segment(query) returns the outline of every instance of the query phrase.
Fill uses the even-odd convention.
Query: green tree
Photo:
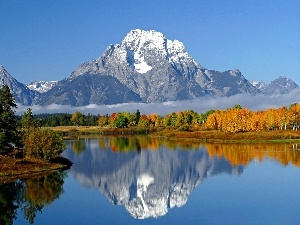
[[[233,107],[233,109],[242,109],[242,106],[239,104],[235,104]]]
[[[20,141],[19,134],[17,130],[17,122],[14,110],[12,109],[17,107],[15,100],[13,96],[10,91],[9,87],[5,84],[0,91],[0,154],[6,154],[10,152],[15,148],[13,147],[18,147],[22,144]]]
[[[77,126],[81,126],[85,124],[85,118],[84,114],[80,113],[82,112],[77,111],[72,115],[71,119],[70,119],[73,124],[73,125]]]
[[[23,113],[25,114],[23,114],[20,122],[23,129],[32,129],[37,127],[36,124],[35,120],[33,116],[31,108],[28,108],[26,112]]]
[[[167,114],[164,119],[164,122],[165,126],[174,126],[172,127],[176,126],[176,124],[177,114],[174,112],[170,113],[172,114]]]
[[[139,122],[141,115],[139,110],[138,108],[135,114],[135,124],[136,126]]]
[[[121,113],[118,113],[117,117],[115,121],[115,126],[118,128],[123,128],[128,127],[128,122],[129,124],[128,118]]]

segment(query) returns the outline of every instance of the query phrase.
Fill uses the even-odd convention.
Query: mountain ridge
[[[124,38],[120,44],[110,45],[97,59],[90,62],[85,62],[81,64],[65,79],[55,82],[34,82],[26,86],[18,82],[11,77],[10,79],[2,79],[2,83],[12,87],[17,101],[24,105],[31,105],[36,104],[40,105],[57,104],[77,106],[82,106],[86,104],[114,104],[132,102],[141,102],[145,103],[160,102],[195,99],[206,96],[213,96],[222,97],[245,93],[250,93],[251,95],[264,94],[268,95],[277,94],[286,94],[299,87],[295,82],[288,78],[284,77],[279,77],[269,84],[259,83],[252,82],[246,79],[238,69],[228,70],[223,72],[206,69],[192,58],[186,51],[183,43],[177,40],[169,40],[161,33],[154,30],[148,31],[137,29],[129,32]],[[19,92],[23,93],[22,98]]]
[[[15,99],[17,103],[22,103],[25,105],[31,105],[35,100],[39,98],[39,93],[36,92],[31,90],[23,84],[19,82],[9,74],[6,70],[3,65],[0,65],[0,87],[4,86],[2,85],[7,85],[10,89],[13,94]]]

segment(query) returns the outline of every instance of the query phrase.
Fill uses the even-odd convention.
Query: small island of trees
[[[42,170],[53,169],[54,167],[48,164],[51,160],[59,156],[66,147],[62,137],[59,133],[50,129],[40,128],[34,119],[31,109],[28,109],[21,118],[22,119],[18,120],[14,110],[17,106],[8,86],[4,85],[0,90],[0,165],[0,175],[5,175],[10,174],[9,167],[21,168],[26,170],[34,163],[39,164],[39,166],[48,166]],[[19,174],[23,172],[19,170],[20,171],[12,171]],[[35,171],[39,171],[39,168],[34,168]],[[18,166],[26,164],[28,166]],[[20,160],[14,160],[12,159],[22,159]]]

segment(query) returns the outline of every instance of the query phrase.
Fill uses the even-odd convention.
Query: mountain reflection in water
[[[205,147],[198,144],[180,143],[155,139],[149,139],[146,137],[113,137],[109,138],[105,138],[70,141],[69,147],[63,155],[74,163],[70,171],[76,179],[85,186],[92,187],[102,192],[113,204],[120,205],[125,205],[126,210],[135,218],[142,219],[152,217],[156,218],[165,215],[171,207],[180,207],[185,205],[191,192],[206,178],[213,175],[223,173],[238,175],[243,172],[243,166],[238,165],[232,166],[229,161],[223,157],[215,156],[210,156]],[[85,150],[82,152],[83,144]],[[80,145],[81,150],[77,150]]]

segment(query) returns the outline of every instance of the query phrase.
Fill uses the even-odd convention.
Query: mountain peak
[[[10,89],[13,94],[15,99],[17,103],[20,103],[24,105],[31,105],[33,100],[36,96],[34,92],[30,91],[25,85],[19,82],[14,78],[12,77],[8,71],[6,71],[3,65],[0,65],[0,87],[4,85],[7,85]]]
[[[145,73],[151,70],[152,68],[146,61],[153,61],[150,64],[154,64],[154,61],[166,60],[173,65],[178,64],[182,64],[178,67],[184,67],[183,64],[192,64],[198,68],[202,68],[186,51],[183,43],[177,40],[170,40],[165,37],[163,33],[153,30],[146,31],[146,30],[137,29],[131,31],[126,35],[121,44],[124,48],[133,52],[133,56],[134,62],[138,65],[135,66],[136,72],[141,73]],[[139,70],[141,65],[142,65],[143,70]]]
[[[258,82],[253,81],[251,82],[253,86],[254,86],[261,91],[261,93],[268,95],[274,95],[285,94],[289,93],[293,90],[295,89],[299,89],[299,87],[294,81],[289,78],[285,76],[281,76],[272,81],[268,84],[266,84],[263,82],[262,81]]]
[[[164,35],[160,32],[154,31],[156,30],[151,30],[147,31],[139,29],[134,29],[136,30],[131,30],[125,37],[122,42],[122,45],[125,45],[130,47],[133,43],[136,45],[143,45],[150,41],[157,46],[164,45],[165,45],[166,39]]]
[[[0,72],[2,73],[6,72],[6,71],[3,65],[0,64]]]
[[[139,48],[146,47],[163,51],[168,50],[172,51],[170,52],[177,51],[175,52],[181,51],[185,51],[185,47],[184,47],[183,43],[177,40],[172,41],[166,38],[163,33],[153,30],[149,30],[149,31],[138,29],[134,29],[136,30],[131,30],[125,37],[123,40],[121,45],[125,46],[130,48],[130,50],[137,50],[138,46]]]
[[[4,83],[3,79],[12,79],[11,75],[7,72],[3,65],[0,65],[0,78],[2,78],[2,82],[1,82],[3,86],[3,81]]]
[[[291,81],[291,79],[285,76],[280,76],[276,79],[274,80],[280,80]]]
[[[167,40],[163,34],[154,30],[147,31],[138,29],[131,31],[126,35],[121,44],[121,49],[126,49],[121,53],[126,53],[126,61],[130,55],[132,59],[133,57],[135,71],[141,74],[147,73],[153,68],[146,62],[150,60],[148,59],[154,57],[158,58],[165,58],[167,55]],[[120,46],[115,46],[118,47]]]

